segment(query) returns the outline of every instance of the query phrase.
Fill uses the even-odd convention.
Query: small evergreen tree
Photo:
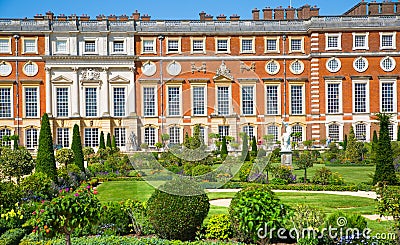
[[[352,163],[359,163],[361,158],[361,149],[362,145],[356,140],[354,132],[353,127],[350,128],[349,136],[346,148],[345,154],[345,158]]]
[[[193,135],[190,140],[190,149],[196,149],[200,147],[200,146],[204,144],[203,140],[200,134],[200,125],[198,124],[196,124],[194,128]]]
[[[75,123],[73,130],[73,137],[72,141],[71,148],[74,153],[74,164],[78,166],[83,172],[84,170],[84,159],[81,141],[81,138],[79,130],[79,126],[76,124]]]
[[[397,141],[400,141],[400,124],[397,129]]]
[[[187,131],[185,134],[184,142],[184,146],[189,149],[190,149],[190,139]]]
[[[378,138],[376,130],[373,131],[373,136],[371,146],[371,157],[370,157],[374,164],[375,164],[376,158],[376,153],[378,142]]]
[[[247,161],[249,160],[249,156],[248,141],[248,135],[245,133],[244,133],[240,136],[242,136],[242,142],[243,140],[242,145],[243,143],[242,148],[242,160],[246,160]]]
[[[19,135],[13,134],[15,135],[10,136],[10,140],[13,140],[13,148],[14,150],[18,149],[19,145],[18,143],[19,141]]]
[[[116,138],[114,134],[112,137],[112,141],[111,145],[112,149],[116,149],[117,147],[116,142]]]
[[[106,147],[105,146],[104,135],[103,131],[101,131],[100,138],[99,149],[105,149]]]
[[[40,134],[39,137],[39,145],[36,160],[36,164],[35,171],[40,172],[46,174],[50,178],[55,181],[57,180],[57,176],[56,163],[54,153],[53,143],[49,120],[47,113],[45,113],[42,117]]]
[[[389,185],[393,185],[397,183],[397,182],[393,160],[393,154],[391,146],[389,131],[390,116],[386,114],[378,113],[377,115],[379,122],[380,129],[379,132],[379,137],[377,146],[376,151],[376,169],[375,174],[373,180],[373,184],[384,181],[388,183]]]
[[[220,153],[222,158],[224,159],[228,154],[227,145],[226,139],[225,135],[222,139],[221,149],[221,153]]]
[[[253,136],[252,140],[251,153],[253,156],[257,156],[258,149],[257,146],[257,142],[255,136]]]
[[[107,136],[106,147],[112,148],[111,140],[111,136],[110,133],[107,133]]]
[[[348,139],[347,134],[345,134],[343,144],[343,150],[346,151],[348,142]]]

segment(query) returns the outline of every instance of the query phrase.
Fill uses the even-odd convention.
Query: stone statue
[[[129,143],[130,147],[130,151],[131,150],[135,151],[138,150],[137,138],[135,134],[134,133],[133,131],[128,138]]]
[[[282,152],[291,152],[291,139],[292,129],[288,122],[283,122],[283,124],[285,127],[285,133],[282,134],[281,149]]]

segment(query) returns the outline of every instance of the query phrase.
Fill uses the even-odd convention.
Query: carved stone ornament
[[[217,68],[216,72],[216,76],[215,74],[214,79],[221,77],[223,77],[227,78],[231,80],[233,80],[233,76],[231,74],[231,70],[228,68],[227,67],[224,61],[223,60],[219,68]]]
[[[255,62],[252,62],[250,66],[247,66],[244,62],[240,62],[240,70],[243,74],[244,71],[253,71],[254,73],[255,69]]]
[[[192,62],[191,65],[191,70],[192,74],[197,71],[197,72],[201,72],[206,73],[206,64],[204,61],[200,67],[197,67],[195,64],[195,62]]]
[[[81,72],[82,78],[82,80],[100,80],[100,72],[98,70],[91,68],[87,68],[89,69],[84,70]]]

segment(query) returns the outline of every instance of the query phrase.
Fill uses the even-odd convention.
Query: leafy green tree
[[[10,140],[14,141],[13,142],[13,147],[14,149],[18,149],[19,143],[18,145],[19,140],[19,136],[15,134],[11,136],[10,135]]]
[[[40,134],[39,135],[39,145],[36,160],[36,172],[41,172],[47,174],[52,180],[57,181],[57,176],[56,165],[54,153],[53,143],[49,120],[47,113],[45,113],[42,117]]]
[[[349,161],[353,163],[359,163],[361,158],[361,151],[362,145],[360,141],[359,143],[355,137],[354,131],[352,126],[350,129],[348,141],[345,153],[345,158]]]
[[[105,145],[104,135],[103,131],[101,131],[100,138],[99,149],[105,149],[106,148]]]
[[[251,153],[253,156],[257,156],[257,150],[258,152],[257,143],[255,136],[253,136],[252,140]]]
[[[222,158],[224,159],[228,154],[227,146],[226,137],[223,137],[222,140],[221,149],[221,153],[220,153]]]
[[[393,154],[391,146],[389,131],[390,115],[379,113],[375,115],[378,117],[380,129],[379,132],[379,138],[376,150],[376,156],[375,154],[376,162],[376,169],[375,174],[373,180],[373,184],[384,181],[388,183],[389,185],[393,185],[397,183],[396,175],[394,166],[393,161]]]
[[[397,129],[397,141],[400,141],[400,124]]]
[[[381,216],[387,216],[385,217],[392,216],[393,218],[394,228],[397,232],[397,236],[396,240],[397,244],[400,244],[400,204],[399,206],[400,200],[400,193],[397,187],[392,187],[387,185],[383,183],[379,183],[376,190],[377,196],[376,200],[378,204],[377,206],[378,212]]]
[[[10,148],[6,148],[2,149],[0,157],[0,176],[7,177],[11,180],[11,177],[15,177],[18,183],[22,176],[31,174],[34,167],[34,163],[33,159],[31,155],[27,149],[23,147],[19,147],[18,149],[11,150]]]
[[[55,158],[57,162],[66,167],[74,162],[74,152],[71,150],[73,149],[63,148],[56,151],[56,153]]]
[[[111,140],[111,136],[110,133],[107,133],[107,136],[106,147],[112,148]]]
[[[190,139],[187,131],[185,134],[184,143],[184,145],[185,147],[190,149]]]
[[[298,160],[296,163],[299,168],[300,169],[304,169],[304,183],[308,182],[307,181],[307,168],[309,168],[313,167],[314,159],[310,151],[303,151],[300,155]]]
[[[242,141],[242,159],[248,161],[249,159],[249,151],[248,146],[249,148],[248,141],[248,135],[245,133],[241,133]]]
[[[196,149],[203,145],[204,144],[203,139],[200,134],[200,125],[198,124],[196,124],[194,128],[193,135],[190,140],[190,149]]]
[[[84,159],[82,147],[81,138],[79,130],[79,126],[76,124],[75,123],[73,130],[73,136],[71,148],[74,154],[74,164],[78,166],[81,170],[82,171],[84,171]]]
[[[112,138],[111,148],[114,149],[116,149],[117,148],[115,135],[113,135]]]

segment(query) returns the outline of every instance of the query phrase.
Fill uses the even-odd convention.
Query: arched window
[[[303,127],[301,125],[297,124],[292,127],[292,141],[295,142],[300,142],[302,141],[303,131]]]
[[[243,126],[243,132],[247,134],[249,137],[251,141],[254,135],[254,127],[249,125],[245,125],[247,126]]]
[[[5,129],[1,129],[0,132],[0,140],[2,141],[2,145],[5,146],[11,146],[11,140],[9,141],[3,141],[3,137],[6,136],[11,136],[11,130],[9,129],[3,128]]]
[[[31,128],[26,130],[26,138],[25,136],[26,141],[26,145],[27,149],[35,149],[37,147],[38,143],[38,130],[34,128]]]
[[[339,141],[340,138],[339,133],[339,125],[337,124],[332,124],[328,126],[328,137],[333,141]]]
[[[169,137],[170,135],[169,143],[175,145],[180,144],[180,128],[175,126],[174,127],[170,127],[169,130]]]
[[[355,136],[357,140],[361,140],[362,141],[366,140],[366,126],[367,125],[363,124],[360,123],[355,125]]]
[[[156,144],[155,128],[151,127],[146,127],[144,130],[144,143],[145,143],[149,146],[154,146],[155,142]]]
[[[278,127],[274,125],[271,125],[267,127],[267,135],[271,135],[273,136],[272,141],[274,142],[278,141]]]

